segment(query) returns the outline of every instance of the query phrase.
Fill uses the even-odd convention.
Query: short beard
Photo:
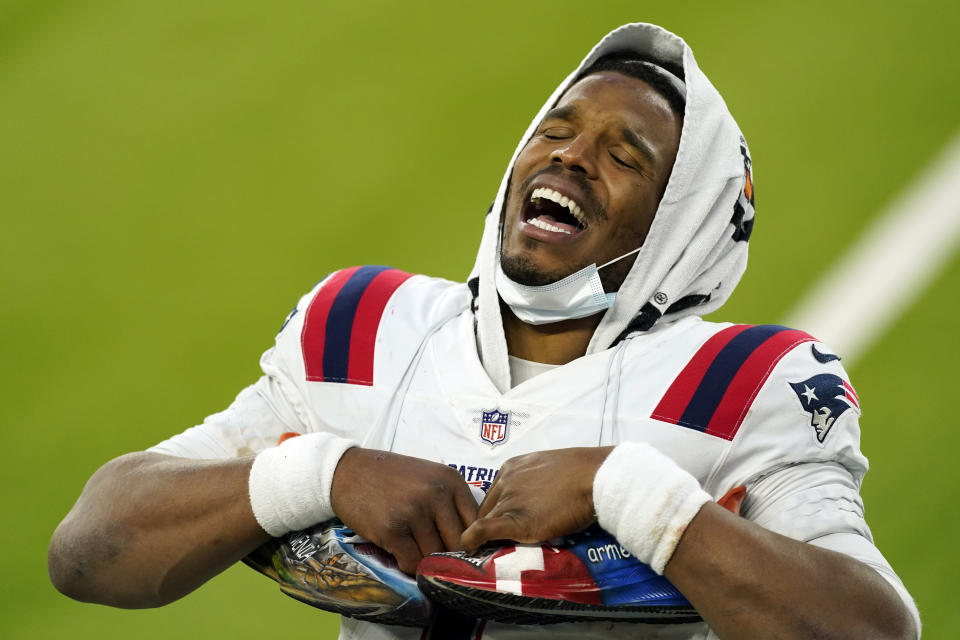
[[[564,272],[548,272],[539,268],[534,261],[524,255],[506,255],[501,253],[501,267],[505,275],[516,283],[527,286],[542,286],[554,283],[578,271],[588,265],[582,265]],[[605,292],[617,292],[631,269],[635,257],[630,257],[599,271],[600,280]]]
[[[535,262],[525,255],[509,255],[501,254],[500,262],[504,274],[510,279],[519,284],[527,286],[542,286],[551,284],[571,274],[576,270],[565,273],[553,273],[542,270]]]

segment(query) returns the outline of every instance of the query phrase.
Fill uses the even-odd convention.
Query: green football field
[[[219,410],[258,375],[258,358],[299,296],[334,268],[372,262],[462,280],[472,265],[483,217],[516,142],[544,98],[601,35],[624,21],[658,22],[683,36],[734,112],[751,146],[758,196],[750,268],[737,294],[714,318],[755,323],[777,322],[858,237],[874,216],[918,176],[960,129],[960,3],[950,0],[889,4],[842,2],[488,2],[476,3],[221,1],[0,0],[0,271],[3,429],[0,638],[17,638],[336,637],[337,619],[280,595],[273,582],[237,566],[188,597],[161,610],[125,611],[74,602],[56,593],[46,577],[46,550],[50,535],[94,470],[111,457],[147,447]],[[959,345],[954,333],[960,288],[960,258],[955,258],[849,370],[863,403],[863,448],[872,463],[862,491],[875,538],[918,601],[927,638],[953,638],[960,623],[955,533],[960,524],[960,423],[954,415]]]

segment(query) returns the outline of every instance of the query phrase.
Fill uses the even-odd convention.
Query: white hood
[[[686,90],[686,105],[682,132],[676,161],[649,233],[612,306],[605,313],[587,348],[588,355],[608,349],[627,331],[646,331],[656,323],[670,322],[688,315],[701,315],[717,309],[728,299],[747,265],[747,242],[753,222],[752,182],[747,188],[750,161],[746,144],[723,99],[699,69],[690,48],[681,38],[655,25],[638,23],[621,26],[604,37],[552,94],[527,129],[511,159],[486,222],[477,261],[470,278],[479,277],[478,324],[478,344],[485,369],[501,392],[511,387],[507,352],[494,276],[500,245],[503,206],[514,161],[548,110],[552,108],[581,72],[603,55],[620,50],[633,50],[645,58],[683,69]]]

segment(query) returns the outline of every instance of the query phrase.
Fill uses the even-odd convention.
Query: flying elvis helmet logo
[[[509,412],[503,412],[498,409],[490,411],[483,410],[481,418],[481,428],[480,435],[482,440],[492,445],[498,444],[506,440],[509,421]]]
[[[859,409],[858,397],[850,384],[838,376],[831,374],[819,374],[798,383],[789,383],[800,401],[804,411],[811,415],[811,426],[815,428],[817,440],[822,443],[836,420],[846,411],[851,408]]]

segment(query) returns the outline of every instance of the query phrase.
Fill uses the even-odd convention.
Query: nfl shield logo
[[[503,442],[506,438],[509,418],[509,413],[500,411],[496,409],[491,411],[482,411],[481,424],[481,439],[493,445]]]

